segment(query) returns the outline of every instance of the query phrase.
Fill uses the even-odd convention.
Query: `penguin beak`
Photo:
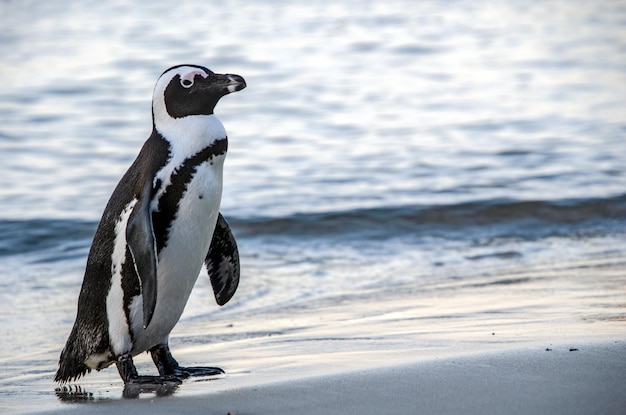
[[[222,85],[225,90],[225,94],[226,94],[242,90],[247,86],[244,78],[238,75],[232,74],[215,74],[215,76]]]

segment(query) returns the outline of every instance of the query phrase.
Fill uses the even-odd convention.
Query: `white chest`
[[[131,322],[135,338],[133,351],[141,352],[167,337],[181,316],[192,289],[199,275],[210,245],[218,215],[221,200],[223,155],[199,165],[180,202],[177,214],[171,224],[167,244],[159,253],[157,265],[157,301],[151,324],[145,330],[142,326],[142,307],[141,296],[136,297],[131,307]]]
[[[142,325],[142,300],[140,295],[132,301],[130,311],[132,330],[134,334],[133,353],[139,353],[166,339],[182,314],[192,289],[200,273],[211,242],[220,207],[222,188],[222,173],[225,154],[220,154],[198,164],[190,180],[185,183],[185,189],[177,204],[176,214],[172,220],[168,230],[166,245],[160,250],[157,260],[157,299],[152,321],[145,330]],[[170,140],[170,157],[167,164],[157,173],[154,181],[161,184],[157,191],[151,208],[154,212],[159,209],[157,201],[165,193],[185,160],[227,136],[217,116],[203,116],[172,120],[173,125],[157,125],[157,129],[165,137],[175,137],[170,128],[176,131],[175,139]]]

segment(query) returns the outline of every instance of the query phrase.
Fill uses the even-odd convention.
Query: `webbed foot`
[[[188,377],[205,376],[213,376],[226,373],[221,368],[215,367],[181,367],[172,355],[167,344],[161,344],[150,349],[151,356],[161,376],[173,376],[184,379]]]
[[[183,367],[179,366],[174,372],[174,376],[185,378],[189,377],[202,376],[213,376],[222,374],[226,373],[220,368],[216,367]]]
[[[174,374],[161,374],[158,376],[138,375],[136,368],[132,359],[132,354],[124,354],[117,358],[116,366],[121,377],[125,384],[138,385],[178,385],[182,383],[182,378],[177,376]]]

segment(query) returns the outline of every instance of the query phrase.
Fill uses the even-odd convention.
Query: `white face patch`
[[[181,85],[186,88],[193,86],[195,76],[199,75],[205,78],[209,76],[205,72],[197,67],[187,66],[180,66],[163,73],[156,83],[153,94],[153,107],[155,122],[157,124],[166,122],[171,118],[166,109],[164,95],[165,90],[169,83],[178,75],[181,79]]]

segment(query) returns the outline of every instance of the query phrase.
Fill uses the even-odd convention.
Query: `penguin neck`
[[[226,132],[223,125],[217,116],[212,115],[195,115],[179,118],[166,117],[165,119],[155,120],[154,125],[154,129],[164,138],[169,142],[171,153],[176,154],[189,156],[195,154],[219,140],[226,139]]]

